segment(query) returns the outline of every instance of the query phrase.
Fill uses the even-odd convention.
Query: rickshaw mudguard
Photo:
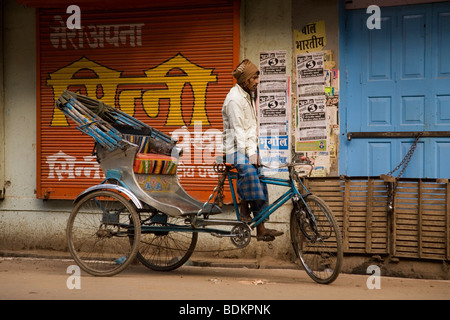
[[[74,201],[74,205],[75,204],[82,198],[88,194],[98,190],[110,190],[118,193],[122,193],[124,194],[130,199],[137,209],[143,209],[143,206],[140,200],[129,190],[124,187],[112,184],[99,184],[101,185],[96,185],[88,188],[78,195]]]

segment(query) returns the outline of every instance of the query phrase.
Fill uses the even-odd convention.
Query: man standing
[[[259,80],[259,70],[250,60],[244,59],[233,72],[233,75],[238,82],[229,92],[224,102],[222,110],[223,122],[223,133],[224,151],[226,155],[227,162],[234,164],[238,171],[237,191],[241,200],[240,211],[240,217],[241,221],[247,222],[251,221],[250,212],[253,212],[254,216],[258,216],[262,209],[268,205],[268,197],[267,186],[259,180],[257,169],[259,165],[257,116],[254,101],[254,96]],[[265,228],[264,223],[257,225],[257,240],[273,241],[274,237],[282,235],[283,232],[271,229]]]

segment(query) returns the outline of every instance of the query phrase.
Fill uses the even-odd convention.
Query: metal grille
[[[236,38],[239,22],[238,1],[205,1],[194,6],[185,5],[174,8],[164,7],[163,1],[158,8],[113,10],[82,9],[82,29],[70,30],[66,28],[64,12],[60,9],[38,9],[38,97],[37,116],[38,120],[37,141],[37,198],[72,199],[84,189],[101,181],[103,175],[91,154],[94,140],[78,132],[73,124],[54,106],[55,99],[66,89],[89,96],[121,110],[155,128],[169,135],[185,126],[186,130],[181,140],[186,152],[179,170],[179,177],[184,188],[193,196],[201,200],[207,198],[216,183],[217,178],[213,173],[211,160],[205,148],[211,145],[211,135],[204,133],[222,130],[221,108],[228,90],[234,85],[231,73],[238,57],[239,44]],[[195,131],[195,123],[201,123],[201,130]]]

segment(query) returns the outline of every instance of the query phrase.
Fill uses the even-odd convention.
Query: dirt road
[[[304,271],[289,269],[258,269],[185,266],[177,270],[167,273],[154,272],[141,265],[133,265],[119,275],[106,278],[89,276],[82,271],[80,276],[76,277],[74,262],[69,259],[9,258],[4,256],[0,261],[0,300],[29,299],[49,300],[54,299],[85,299],[89,300],[104,299],[146,299],[169,300],[239,300],[243,299],[258,300],[264,299],[275,300],[330,299],[450,299],[450,281],[413,279],[385,277],[381,276],[378,284],[380,288],[369,289],[367,283],[370,276],[341,274],[337,280],[330,285],[319,285],[312,281]]]

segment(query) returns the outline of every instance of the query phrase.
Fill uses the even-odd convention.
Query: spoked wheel
[[[338,276],[341,269],[343,257],[343,252],[341,235],[338,226],[330,208],[323,200],[313,195],[309,195],[304,199],[308,207],[300,200],[295,204],[291,214],[290,225],[291,241],[295,252],[305,270],[312,279],[317,282],[323,284],[328,284],[334,281]]]
[[[67,239],[70,252],[77,264],[88,273],[97,276],[112,276],[124,270],[135,257],[138,251],[139,241],[130,241],[130,239],[138,239],[140,235],[140,224],[139,217],[135,209],[126,198],[116,192],[105,190],[98,190],[84,196],[75,206],[69,218],[67,226]]]
[[[198,233],[188,231],[184,232],[176,231],[170,231],[170,227],[185,226],[185,218],[181,217],[175,217],[169,216],[163,213],[150,214],[147,218],[141,214],[142,227],[143,231],[140,238],[139,251],[136,255],[142,264],[151,269],[157,271],[170,271],[181,267],[190,257],[194,251],[197,243]],[[157,231],[157,228],[161,228],[161,231]]]

